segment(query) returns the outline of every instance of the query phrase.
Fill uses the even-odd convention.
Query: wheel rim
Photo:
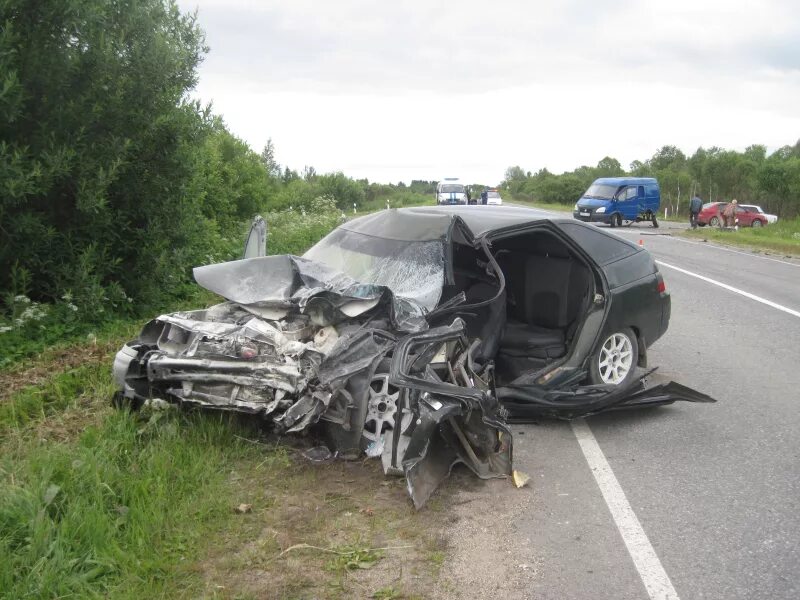
[[[761,227],[761,225],[762,225],[760,220],[754,220],[752,224],[753,227]]]
[[[710,221],[710,225],[715,226],[719,223],[719,221],[717,217],[713,217]]]
[[[394,417],[397,410],[397,402],[399,398],[399,390],[390,384],[388,375],[375,375],[368,389],[368,409],[363,436],[372,441],[379,441],[385,429],[392,429],[394,424]]]
[[[609,384],[618,384],[623,381],[630,372],[633,366],[633,349],[631,340],[624,334],[620,333],[616,333],[609,336],[602,346],[598,364],[600,377],[603,382]]]

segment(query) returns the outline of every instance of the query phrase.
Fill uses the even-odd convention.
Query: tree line
[[[582,166],[572,171],[556,175],[544,168],[534,173],[515,166],[507,168],[502,186],[514,197],[541,202],[574,204],[595,178],[622,176],[656,177],[661,185],[662,206],[670,206],[673,211],[688,212],[688,200],[696,193],[705,201],[721,201],[736,198],[741,202],[759,204],[766,210],[787,218],[800,216],[800,141],[769,153],[764,145],[750,145],[742,152],[715,147],[699,148],[688,158],[678,147],[669,145],[661,147],[649,160],[634,160],[626,171],[615,158],[605,157],[594,167]]]

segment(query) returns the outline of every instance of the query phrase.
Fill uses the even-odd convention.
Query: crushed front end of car
[[[205,309],[163,315],[146,324],[138,338],[122,347],[115,358],[113,370],[118,389],[115,402],[136,408],[154,398],[176,404],[249,414],[282,433],[302,432],[314,426],[324,428],[330,448],[342,457],[381,456],[386,473],[405,475],[410,496],[419,509],[456,463],[462,462],[481,478],[502,477],[511,474],[512,440],[494,393],[490,367],[479,372],[470,356],[475,346],[466,336],[464,323],[457,318],[449,325],[428,329],[424,309],[412,301],[395,295],[385,286],[364,284],[316,262],[293,256],[266,256],[195,268],[196,282],[227,300]]]

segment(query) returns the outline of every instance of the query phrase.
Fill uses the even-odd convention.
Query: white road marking
[[[588,425],[584,419],[576,419],[571,422],[573,431],[607,505],[651,600],[679,600],[679,597],[635,514],[632,509],[619,483]]]
[[[699,279],[718,286],[729,291],[736,293],[791,315],[800,318],[800,312],[771,301],[756,295],[713,279],[661,261],[656,259],[657,264]]]

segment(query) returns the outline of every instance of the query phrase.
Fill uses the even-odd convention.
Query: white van
[[[466,186],[460,182],[458,178],[445,178],[437,184],[435,195],[437,203],[441,205],[448,204],[468,204],[469,198],[467,191]]]

